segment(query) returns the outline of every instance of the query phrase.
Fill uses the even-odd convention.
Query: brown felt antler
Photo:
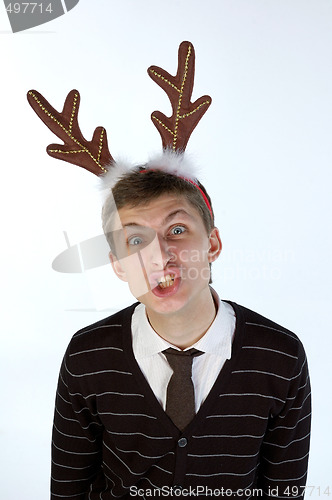
[[[189,42],[185,41],[180,44],[178,55],[178,68],[176,76],[172,76],[164,70],[156,66],[152,66],[148,69],[148,73],[153,80],[166,92],[170,100],[172,106],[173,112],[172,116],[168,118],[162,113],[158,111],[153,112],[151,117],[162,138],[163,148],[169,148],[173,150],[184,150],[191,134],[195,127],[210,105],[212,101],[211,97],[207,96],[203,96],[192,103],[191,98],[193,88],[195,67],[195,55],[193,45]]]
[[[47,153],[52,157],[66,161],[82,167],[98,176],[108,171],[105,167],[114,161],[108,149],[107,137],[106,130],[102,127],[96,128],[91,141],[87,141],[82,134],[78,122],[78,113],[80,101],[80,96],[78,90],[72,90],[68,95],[61,113],[57,112],[40,93],[34,90],[30,90],[27,95],[29,103],[39,117],[64,143],[63,145],[55,144],[50,144],[47,148]]]

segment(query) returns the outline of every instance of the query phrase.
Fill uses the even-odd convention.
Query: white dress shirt
[[[211,289],[216,304],[218,309],[215,319],[203,337],[194,344],[186,349],[195,348],[203,352],[201,356],[193,357],[192,377],[195,394],[196,413],[209,393],[225,361],[231,357],[232,342],[235,330],[236,317],[232,306],[225,302],[221,302],[216,292]],[[140,303],[135,309],[132,319],[132,335],[134,355],[139,366],[156,397],[165,410],[166,404],[166,396],[167,386],[173,372],[165,356],[162,351],[170,347],[181,350],[159,336],[149,324],[144,305]]]

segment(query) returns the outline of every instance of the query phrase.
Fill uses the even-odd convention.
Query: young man
[[[297,498],[303,496],[306,476],[310,426],[310,390],[305,353],[299,339],[288,330],[234,303],[222,301],[210,286],[210,267],[222,251],[219,233],[215,226],[210,200],[202,186],[163,171],[147,168],[133,171],[116,183],[103,208],[103,224],[111,249],[111,261],[116,275],[127,282],[138,302],[114,315],[80,331],[73,337],[65,356],[60,375],[54,424],[52,479],[52,498],[82,498],[97,499],[160,496],[245,496],[258,495]],[[199,352],[192,358],[192,381],[194,392],[194,410],[188,422],[182,414],[190,387],[175,395],[175,409],[167,410],[168,387],[174,370],[167,351],[171,347],[181,353],[193,348]]]
[[[188,41],[180,44],[178,73],[174,76],[155,66],[149,67],[149,74],[168,93],[174,114],[169,118],[155,111],[152,118],[162,136],[163,154],[142,167],[126,168],[113,160],[108,150],[105,129],[97,128],[91,141],[84,140],[78,125],[79,94],[75,89],[68,94],[62,113],[57,112],[36,90],[28,93],[29,102],[41,119],[64,141],[64,145],[49,145],[49,155],[80,165],[97,175],[107,172],[105,182],[110,182],[103,210],[103,227],[111,249],[110,257],[116,276],[127,282],[137,302],[114,315],[76,333],[70,343],[61,366],[55,411],[52,454],[52,499],[103,500],[114,498],[148,497],[211,496],[294,498],[304,497],[310,433],[310,386],[305,351],[296,335],[275,323],[235,303],[221,300],[211,286],[211,266],[221,253],[221,243],[209,196],[194,174],[183,153],[191,132],[212,101],[208,95],[191,102],[194,72],[194,48]]]

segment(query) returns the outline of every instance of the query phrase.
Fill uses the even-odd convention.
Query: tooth
[[[161,276],[158,280],[157,278],[157,283],[160,288],[164,288],[172,286],[174,283],[175,278],[175,274],[169,274],[165,276]]]
[[[174,278],[169,275],[165,276],[167,277],[162,277],[159,281],[159,286],[162,288],[164,288],[172,286],[174,283]]]

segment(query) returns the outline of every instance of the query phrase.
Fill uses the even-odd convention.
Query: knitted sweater
[[[235,303],[231,303],[236,313],[236,326],[231,359],[226,362],[209,394],[195,417],[182,434],[173,423],[158,402],[138,366],[133,354],[131,342],[131,317],[137,303],[76,333],[71,340],[62,364],[57,393],[53,433],[51,499],[96,500],[123,498],[160,496],[171,497],[173,487],[182,488],[181,495],[228,496],[247,498],[253,496],[281,498],[298,498],[303,495],[306,478],[310,431],[310,385],[304,348],[296,335],[271,321]]]

